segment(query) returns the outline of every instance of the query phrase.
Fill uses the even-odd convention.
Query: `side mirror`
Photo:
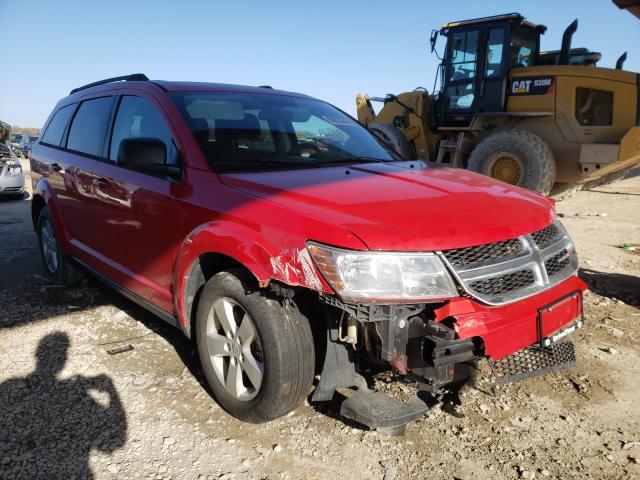
[[[167,165],[166,162],[167,155],[165,143],[156,138],[148,138],[138,137],[136,138],[129,138],[122,140],[119,146],[117,160],[119,165],[130,169],[163,176],[167,176],[178,179],[182,177],[182,171],[179,165]]]
[[[430,38],[431,52],[432,53],[434,52],[438,36],[439,32],[440,31],[433,29],[435,30],[432,30]]]

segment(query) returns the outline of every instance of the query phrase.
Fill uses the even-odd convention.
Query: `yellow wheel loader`
[[[597,67],[600,53],[581,48],[571,48],[571,38],[577,27],[577,19],[564,32],[560,51],[540,52],[540,37],[546,30],[545,26],[531,23],[518,13],[502,15],[449,23],[431,33],[431,49],[433,53],[439,35],[446,37],[446,46],[438,70],[433,95],[421,88],[408,92],[379,98],[360,93],[356,98],[358,119],[403,157],[441,163],[482,173],[505,182],[561,198],[582,187],[588,188],[613,180],[640,162],[640,74],[622,70],[626,52],[619,58],[615,69]],[[383,106],[376,115],[372,101],[382,102]]]

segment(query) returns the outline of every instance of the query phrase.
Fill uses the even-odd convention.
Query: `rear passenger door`
[[[91,249],[94,216],[91,210],[92,171],[97,160],[102,154],[114,99],[113,95],[88,99],[62,108],[57,112],[44,133],[41,142],[46,148],[39,148],[35,162],[48,165],[48,179],[65,224],[74,255],[86,262],[92,258]]]
[[[172,298],[171,289],[173,265],[180,242],[185,237],[179,191],[181,181],[126,168],[118,163],[119,144],[125,139],[139,137],[160,139],[165,145],[168,163],[180,164],[174,132],[160,105],[153,97],[130,94],[119,98],[104,161],[95,164],[93,175],[93,195],[98,208],[95,219],[97,223],[97,250],[103,255],[102,262],[108,276],[118,283],[168,312],[172,312]]]

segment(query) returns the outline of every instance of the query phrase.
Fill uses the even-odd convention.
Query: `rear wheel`
[[[261,292],[254,278],[240,269],[218,273],[212,277],[205,286],[198,304],[196,334],[199,355],[205,375],[215,398],[225,410],[235,417],[248,422],[258,423],[268,421],[284,415],[297,407],[309,393],[312,384],[315,363],[313,341],[309,323],[295,306],[269,298]]]
[[[507,130],[492,134],[481,141],[471,153],[468,164],[468,169],[483,174],[510,184],[519,186],[548,195],[551,190],[555,180],[555,160],[549,147],[541,138],[528,132],[519,130]]]
[[[44,267],[45,274],[50,281],[58,284],[71,285],[78,282],[82,277],[82,272],[69,262],[63,253],[60,244],[59,236],[47,207],[43,207],[39,213],[36,228],[39,248]]]

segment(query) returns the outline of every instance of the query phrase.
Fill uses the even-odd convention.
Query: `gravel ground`
[[[72,289],[48,286],[43,278],[29,216],[29,201],[0,201],[0,471],[0,478],[309,479],[364,478],[391,479],[640,478],[640,326],[640,255],[619,248],[622,243],[640,243],[640,176],[590,192],[582,192],[557,207],[576,243],[583,267],[581,274],[591,286],[585,304],[587,327],[573,335],[578,357],[576,369],[493,390],[486,364],[476,387],[468,391],[463,402],[464,419],[448,415],[436,407],[423,419],[408,426],[405,437],[391,437],[342,422],[337,415],[338,405],[302,406],[286,417],[265,425],[242,424],[224,413],[206,392],[193,345],[178,332],[92,279]],[[110,356],[106,350],[131,344],[133,350]],[[402,390],[408,387],[392,384],[389,389]]]

